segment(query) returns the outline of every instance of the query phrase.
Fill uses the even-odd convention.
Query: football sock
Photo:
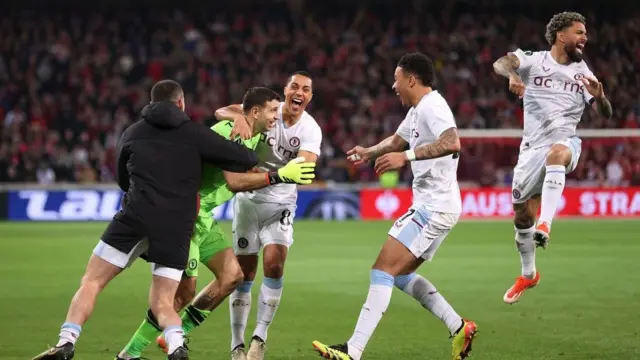
[[[407,275],[400,275],[395,278],[395,285],[400,289],[417,300],[421,305],[446,324],[452,336],[462,326],[462,319],[455,311],[452,307],[437,290],[433,284],[425,278],[415,273]]]
[[[535,249],[534,238],[535,226],[525,229],[515,228],[516,236],[515,235],[516,246],[520,254],[522,269],[522,276],[529,279],[534,279],[536,272],[535,259],[536,247]]]
[[[181,326],[168,326],[164,331],[163,335],[168,349],[167,354],[170,355],[174,353],[178,348],[184,346],[184,331]]]
[[[541,213],[539,218],[539,222],[544,222],[551,224],[561,200],[563,191],[565,184],[565,176],[566,170],[564,166],[560,165],[547,165],[542,191],[541,209]]]
[[[67,343],[75,344],[80,334],[82,329],[80,325],[72,323],[66,322],[62,326],[59,334],[59,341],[56,346],[61,346]]]
[[[146,347],[148,347],[162,332],[162,330],[157,323],[157,321],[150,309],[149,309],[144,320],[120,354],[120,357],[125,358],[139,358]]]
[[[212,311],[207,310],[203,310],[199,309],[192,305],[190,305],[181,313],[182,325],[183,329],[186,334],[190,333],[194,328],[200,325],[208,318]]]
[[[363,306],[353,334],[347,343],[349,354],[354,360],[359,360],[369,340],[387,308],[390,303],[394,281],[394,277],[386,272],[378,270],[372,270],[369,291],[366,301]]]
[[[258,307],[256,328],[253,335],[258,337],[264,341],[266,341],[268,328],[272,322],[280,302],[283,289],[283,278],[271,278],[265,277],[261,286],[260,291]]]
[[[231,350],[233,350],[244,343],[244,335],[251,307],[251,288],[254,282],[250,281],[244,281],[231,295],[229,300],[230,312],[230,321],[232,338],[231,345]]]

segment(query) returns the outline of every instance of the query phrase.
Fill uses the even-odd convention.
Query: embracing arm
[[[233,192],[240,192],[257,190],[271,185],[269,174],[265,172],[261,173],[239,173],[224,171],[223,174],[229,190]]]
[[[510,53],[500,58],[492,64],[495,72],[495,73],[504,77],[509,78],[513,76],[519,77],[516,71],[520,66],[520,62],[517,56]]]
[[[436,158],[458,153],[462,149],[456,127],[453,127],[446,130],[439,136],[437,140],[432,143],[418,147],[414,150],[415,156],[415,160],[423,160]]]
[[[233,104],[228,106],[217,109],[214,114],[215,118],[219,121],[224,120],[228,120],[235,121],[241,119],[245,119],[242,109],[242,105],[238,104]]]

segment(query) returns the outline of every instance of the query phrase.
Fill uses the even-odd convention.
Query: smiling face
[[[302,74],[295,74],[291,76],[287,85],[284,89],[285,101],[284,106],[287,108],[288,112],[296,116],[300,116],[313,97],[312,86],[312,79]]]
[[[406,72],[400,67],[396,67],[394,74],[394,82],[392,87],[404,107],[410,107],[410,98],[409,94],[412,83],[416,81],[411,76],[407,76]]]

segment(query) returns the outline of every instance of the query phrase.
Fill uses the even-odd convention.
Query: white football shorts
[[[528,148],[521,150],[518,158],[518,162],[514,170],[512,185],[512,203],[523,203],[535,195],[541,194],[545,175],[546,159],[548,153],[552,145],[548,145],[535,148]],[[571,160],[566,169],[566,174],[574,171],[578,164],[581,153],[581,139],[575,136],[558,141],[554,144],[560,144],[568,147],[571,151]]]
[[[435,253],[448,234],[459,220],[460,214],[452,213],[445,213],[428,210],[423,206],[414,204],[404,215],[397,219],[389,231],[388,234],[402,243],[411,251],[416,258],[423,258],[428,261],[432,259]]]
[[[262,247],[272,244],[282,245],[288,248],[293,244],[293,224],[296,208],[296,204],[285,205],[273,203],[256,203],[243,197],[236,196],[234,202],[234,214],[232,226],[233,240],[233,247],[236,255],[253,255],[258,254]]]

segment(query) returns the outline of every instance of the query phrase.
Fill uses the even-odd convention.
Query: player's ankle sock
[[[212,312],[209,310],[205,310],[199,309],[192,305],[190,305],[181,313],[182,325],[183,329],[186,334],[190,333],[194,328],[201,325],[208,317]]]
[[[265,277],[261,286],[258,307],[256,328],[253,335],[258,337],[264,341],[266,341],[268,328],[272,322],[280,302],[283,289],[283,278],[273,278]]]
[[[170,326],[165,329],[163,334],[165,341],[167,345],[167,354],[171,356],[175,350],[184,345],[184,331],[181,326]]]
[[[132,358],[139,358],[145,348],[149,346],[162,332],[162,330],[158,324],[156,319],[150,309],[149,309],[144,320],[128,343],[120,354],[120,357],[125,358],[129,357]]]
[[[237,347],[244,344],[244,337],[246,326],[251,308],[251,289],[253,282],[251,281],[245,281],[238,286],[238,287],[231,295],[229,300],[231,333],[232,334],[231,349],[233,351]]]
[[[387,308],[390,302],[394,280],[393,276],[383,271],[377,270],[372,270],[370,286],[368,296],[366,301],[362,308],[354,333],[347,343],[349,354],[354,360],[359,360],[369,340]]]
[[[560,165],[547,165],[542,191],[541,209],[541,213],[539,218],[539,222],[545,222],[551,225],[551,223],[562,198],[562,194],[565,184],[565,176],[566,170],[564,166]]]
[[[65,322],[61,327],[58,344],[55,346],[61,346],[67,343],[75,344],[80,334],[82,329],[80,325],[68,322]]]
[[[517,248],[520,254],[522,269],[522,276],[529,279],[533,279],[536,273],[535,256],[536,248],[534,242],[534,238],[535,226],[525,229],[515,228],[516,235],[515,238]]]
[[[461,326],[462,319],[451,306],[437,290],[433,284],[425,278],[415,273],[407,275],[395,276],[395,285],[400,289],[417,300],[424,307],[446,324],[452,336]]]

